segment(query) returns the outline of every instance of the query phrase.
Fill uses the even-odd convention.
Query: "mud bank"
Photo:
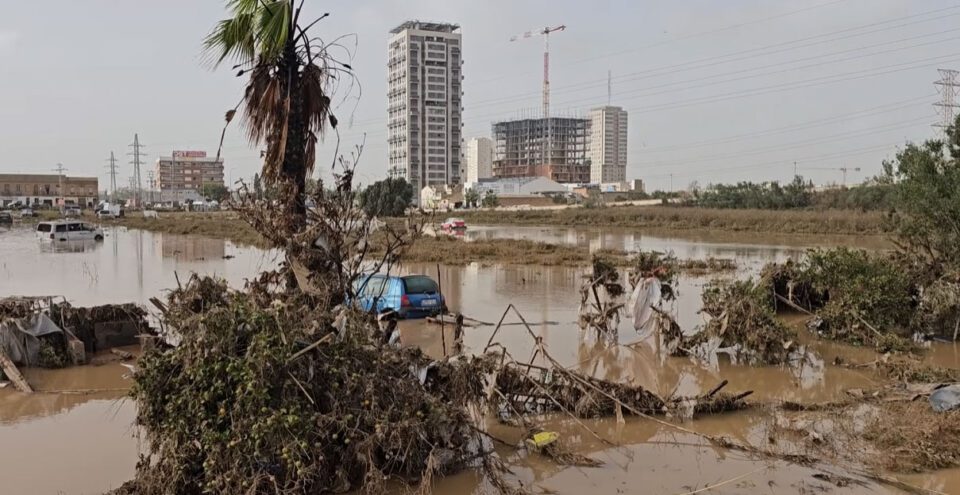
[[[586,208],[571,208],[560,210],[507,211],[486,211],[466,212],[462,214],[469,223],[496,224],[629,227],[634,228],[665,228],[679,230],[701,229],[723,231],[798,234],[882,234],[886,232],[882,214],[875,212],[861,212],[850,210],[827,210],[823,211],[793,210],[778,211],[770,210],[742,210],[663,206],[625,206],[621,207]]]

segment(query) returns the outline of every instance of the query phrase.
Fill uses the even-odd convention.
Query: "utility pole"
[[[116,159],[112,150],[110,153],[110,158],[106,160],[109,162],[109,167],[108,165],[110,180],[110,199],[111,203],[116,201],[116,176],[117,170],[116,163]]]
[[[64,177],[63,173],[66,169],[62,163],[58,163],[56,168],[54,169],[58,174],[58,197],[61,208],[65,205],[65,198],[63,181]]]
[[[942,97],[941,101],[934,104],[941,119],[939,123],[933,125],[939,128],[945,135],[949,128],[954,124],[957,113],[957,109],[960,108],[960,102],[958,102],[958,93],[960,93],[960,81],[958,81],[959,71],[950,69],[937,69],[942,78],[934,83],[937,87],[937,91]]]
[[[793,162],[794,168],[794,177],[797,177],[798,175],[798,168],[797,161],[795,161]]]
[[[129,163],[134,164],[133,180],[135,184],[135,198],[137,207],[142,207],[142,191],[141,168],[142,163],[141,158],[146,155],[140,151],[143,146],[139,141],[138,134],[135,133],[134,142],[129,146],[133,148],[133,152],[127,154],[133,157],[133,161]]]
[[[670,176],[670,190],[671,194],[674,190],[673,187],[673,173],[671,173]]]
[[[552,124],[550,118],[550,110],[549,95],[550,91],[549,72],[549,41],[550,33],[565,30],[566,25],[562,25],[554,27],[548,27],[526,32],[522,34],[511,37],[510,41],[517,41],[521,39],[529,38],[535,35],[542,35],[544,39],[542,111],[547,137],[546,135],[543,165],[548,165],[552,160]]]

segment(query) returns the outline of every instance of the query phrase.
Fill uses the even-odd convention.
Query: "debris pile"
[[[901,401],[884,403],[873,421],[868,423],[863,433],[864,439],[871,443],[877,454],[872,460],[878,467],[895,472],[921,472],[960,466],[960,411],[934,412],[925,399],[921,401]]]
[[[799,261],[769,266],[764,270],[763,281],[776,299],[774,307],[780,302],[801,310],[815,313],[816,317],[809,326],[823,337],[858,345],[871,345],[882,351],[914,349],[910,338],[918,329],[913,325],[917,307],[918,288],[911,276],[912,271],[907,263],[894,254],[839,248],[828,250],[811,250]]]
[[[496,389],[506,402],[500,408],[501,416],[520,416],[555,411],[566,412],[580,418],[614,417],[618,408],[623,408],[621,414],[637,411],[647,414],[663,414],[666,404],[662,398],[640,386],[632,386],[604,381],[562,368],[537,366],[520,363],[510,363],[497,372]]]
[[[92,354],[98,351],[120,346],[137,344],[139,335],[154,333],[146,319],[147,314],[144,308],[132,303],[106,305],[87,307],[76,307],[65,302],[51,305],[49,311],[51,319],[63,328],[68,330],[83,342],[86,354]]]
[[[727,258],[717,258],[712,256],[705,259],[687,259],[680,262],[679,267],[685,274],[693,276],[701,276],[718,273],[736,271],[737,265],[733,259]]]
[[[312,493],[341,492],[362,487],[372,492],[389,477],[418,481],[432,470],[455,469],[483,448],[467,412],[484,400],[482,381],[492,361],[479,358],[434,362],[415,349],[396,350],[367,337],[377,331],[372,318],[342,308],[339,313],[314,309],[300,295],[286,300],[279,296],[266,306],[248,292],[235,292],[209,279],[195,278],[168,296],[166,320],[182,335],[178,346],[147,352],[142,358],[132,394],[139,404],[137,421],[145,433],[152,453],[141,460],[135,486],[138,493]]]
[[[693,353],[700,355],[721,351],[729,352],[751,364],[782,364],[788,362],[795,350],[796,332],[779,320],[768,302],[769,294],[760,286],[749,280],[735,281],[714,281],[706,285],[702,294],[703,305],[701,311],[709,317],[707,323],[690,337],[686,337],[680,332],[671,332],[668,336],[681,341],[670,346],[681,354]]]
[[[580,289],[579,325],[583,329],[592,328],[596,333],[598,338],[605,338],[609,340],[615,340],[617,336],[621,310],[624,306],[622,299],[624,288],[621,282],[619,271],[613,261],[603,256],[594,255],[592,262],[592,272],[586,275]]]

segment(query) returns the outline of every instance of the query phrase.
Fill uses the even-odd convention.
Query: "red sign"
[[[207,155],[205,151],[173,151],[173,158],[205,158]]]

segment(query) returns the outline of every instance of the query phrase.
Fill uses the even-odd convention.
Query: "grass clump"
[[[926,401],[894,402],[884,404],[875,420],[868,424],[863,433],[863,437],[873,445],[877,452],[874,462],[884,469],[896,472],[921,472],[960,466],[960,411],[951,411],[942,413],[934,412]]]

